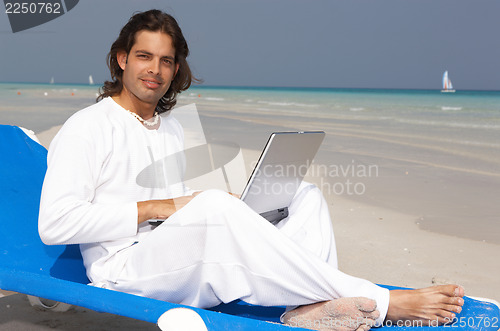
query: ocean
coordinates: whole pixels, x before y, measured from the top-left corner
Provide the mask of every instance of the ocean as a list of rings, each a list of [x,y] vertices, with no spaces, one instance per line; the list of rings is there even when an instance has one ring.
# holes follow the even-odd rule
[[[372,135],[374,140],[381,135],[389,139],[402,140],[429,148],[442,149],[444,153],[449,153],[481,159],[487,162],[475,171],[496,173],[500,168],[500,92],[466,91],[458,91],[452,94],[438,91],[404,90],[309,89],[249,88],[193,88],[180,98],[181,102],[203,102],[203,107],[216,113],[222,104],[225,109],[251,113],[258,117],[282,117],[284,124],[289,118],[293,121],[299,119],[309,123],[321,123],[318,128],[328,131],[328,127],[359,127],[358,134]]]
[[[262,148],[271,130],[325,130],[327,136],[316,159],[316,170],[323,172],[325,180],[317,184],[349,199],[358,199],[365,203],[389,208],[415,215],[415,222],[423,229],[472,239],[500,244],[500,205],[497,200],[500,195],[500,91],[458,91],[454,93],[442,93],[436,90],[319,89],[305,88],[247,88],[194,86],[180,95],[178,105],[196,103],[207,134],[236,140],[242,147],[258,150]],[[38,133],[63,123],[74,112],[95,102],[98,86],[76,85],[0,83],[0,123],[24,126]],[[377,166],[377,172],[363,175],[349,171],[332,173],[332,169],[348,169],[364,167]],[[352,184],[362,184],[362,190],[349,194],[347,186],[337,185],[348,181]]]

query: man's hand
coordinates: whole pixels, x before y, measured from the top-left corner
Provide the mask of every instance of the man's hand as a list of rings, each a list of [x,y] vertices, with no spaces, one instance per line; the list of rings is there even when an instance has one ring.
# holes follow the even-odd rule
[[[171,199],[142,201],[137,203],[138,209],[138,224],[151,219],[166,219],[190,202],[193,198],[202,193],[202,191],[198,191],[189,196],[184,196],[176,198]],[[227,193],[239,199],[241,195],[233,193]]]
[[[172,199],[142,201],[137,203],[138,211],[138,223],[141,223],[150,219],[166,219],[178,210],[182,208],[202,191],[196,192],[189,196],[184,196]]]

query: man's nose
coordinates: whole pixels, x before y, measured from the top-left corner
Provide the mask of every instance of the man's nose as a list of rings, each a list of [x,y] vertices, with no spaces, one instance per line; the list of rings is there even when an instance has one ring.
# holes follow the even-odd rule
[[[158,59],[154,59],[150,61],[149,65],[148,72],[153,74],[158,75],[161,73],[161,69],[160,60]]]

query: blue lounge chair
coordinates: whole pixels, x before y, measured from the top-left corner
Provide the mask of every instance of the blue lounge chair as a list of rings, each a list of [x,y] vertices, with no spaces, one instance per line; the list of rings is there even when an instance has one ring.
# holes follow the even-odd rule
[[[105,289],[88,286],[89,281],[86,276],[78,246],[74,245],[48,246],[43,244],[39,238],[37,226],[40,192],[46,168],[47,150],[32,140],[19,127],[0,125],[0,223],[0,289],[7,290],[87,308],[97,311],[115,314],[154,323],[166,312],[183,306]],[[279,324],[279,317],[284,310],[284,307],[261,307],[249,305],[239,301],[219,306],[209,310],[186,307],[195,312],[202,318],[208,330],[301,330]],[[454,329],[471,330],[497,330],[500,316],[498,306],[466,298],[464,308]],[[480,327],[470,327],[472,319],[477,326],[481,318],[483,322]],[[466,327],[460,327],[461,318],[465,318]],[[418,330],[438,330],[442,328],[418,328]],[[414,330],[404,326],[401,330]],[[491,326],[496,318],[496,328]],[[490,327],[485,324],[487,320]],[[384,327],[379,330],[389,329]]]

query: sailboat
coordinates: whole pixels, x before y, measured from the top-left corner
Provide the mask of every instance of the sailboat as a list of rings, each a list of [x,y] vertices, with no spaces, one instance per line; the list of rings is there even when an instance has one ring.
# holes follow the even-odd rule
[[[89,75],[89,85],[94,85],[94,81],[92,75]]]
[[[453,88],[452,82],[451,81],[448,76],[448,71],[445,71],[443,75],[442,82],[442,88],[441,92],[446,93],[452,93],[456,91]]]
[[[50,84],[54,84],[54,77],[52,77],[50,81]]]

